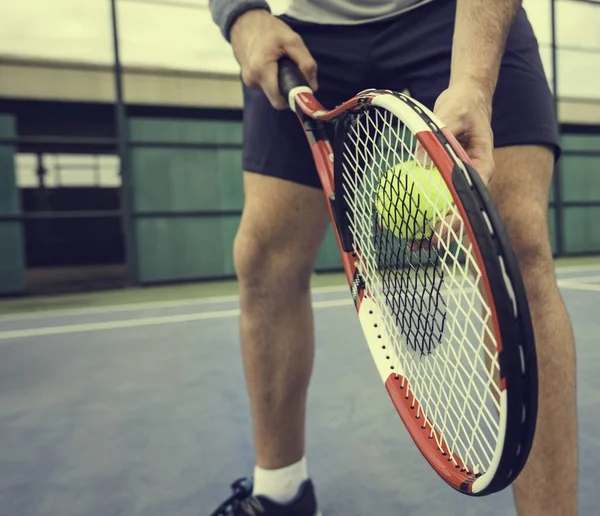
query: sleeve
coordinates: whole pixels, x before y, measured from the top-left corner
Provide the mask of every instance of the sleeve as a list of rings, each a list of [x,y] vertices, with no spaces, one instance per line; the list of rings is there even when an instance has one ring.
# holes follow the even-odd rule
[[[263,9],[271,12],[269,5],[266,0],[209,0],[209,5],[213,21],[217,24],[220,29],[222,34],[227,41],[230,41],[230,31],[233,24],[238,17],[248,11],[254,9]]]

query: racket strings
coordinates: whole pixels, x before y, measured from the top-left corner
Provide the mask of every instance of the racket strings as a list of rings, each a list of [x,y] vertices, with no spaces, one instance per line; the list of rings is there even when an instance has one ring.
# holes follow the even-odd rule
[[[416,275],[395,275],[395,267],[390,265],[386,258],[394,256],[394,241],[388,238],[381,238],[378,243],[381,248],[378,253],[382,275],[383,284],[388,286],[382,292],[388,305],[399,318],[398,325],[402,330],[407,341],[415,351],[418,347],[421,352],[429,352],[435,343],[431,341],[433,335],[438,334],[437,343],[441,338],[441,334],[443,327],[443,299],[439,294],[439,287],[442,283],[433,278],[429,279]],[[383,133],[381,148],[387,149],[386,161],[397,164],[396,153],[392,153],[393,146],[387,133]],[[367,148],[368,155],[365,160],[376,161],[379,157],[368,151],[377,145],[372,136],[373,131],[366,130],[364,135],[366,139],[371,139],[370,144]],[[371,174],[363,176],[369,184],[363,185],[365,190],[373,190],[375,175]],[[425,287],[427,283],[439,286],[434,297]],[[431,273],[434,277],[439,271],[432,262],[430,267],[424,269],[427,274]],[[402,202],[410,204],[410,192],[406,191],[402,194]],[[401,223],[395,212],[391,218],[393,224]],[[392,185],[392,195],[399,196],[400,192]],[[400,290],[411,295],[401,296],[393,295]],[[401,126],[402,136],[406,137],[406,126]],[[362,157],[355,157],[354,161],[356,166]],[[360,187],[356,183],[352,185],[355,192]],[[413,218],[412,225],[417,226]]]
[[[428,188],[421,187],[417,196],[402,168],[408,163],[420,168],[420,178],[433,167],[433,161],[404,123],[387,111],[373,108],[358,115],[352,130],[346,136],[343,159],[344,177],[343,189],[348,208],[348,223],[355,247],[359,252],[359,269],[365,280],[367,293],[378,306],[383,330],[393,350],[393,369],[401,375],[405,398],[414,406],[418,403],[417,417],[424,417],[423,427],[431,426],[430,436],[441,450],[448,449],[450,461],[457,456],[473,470],[485,470],[492,460],[499,433],[499,387],[495,380],[499,370],[496,342],[491,326],[491,310],[481,286],[482,275],[458,211],[449,198],[444,184],[434,183]],[[423,233],[416,247],[412,248],[400,235]],[[383,193],[385,210],[376,209],[378,199]],[[400,166],[399,179],[386,177]],[[431,246],[435,234],[437,246]]]

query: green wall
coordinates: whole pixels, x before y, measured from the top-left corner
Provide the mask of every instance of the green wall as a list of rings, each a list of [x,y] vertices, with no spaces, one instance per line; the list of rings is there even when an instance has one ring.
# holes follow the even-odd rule
[[[203,278],[207,279],[233,276],[232,246],[243,206],[242,163],[242,124],[237,121],[186,120],[138,118],[130,121],[130,134],[134,145],[131,151],[134,187],[135,233],[139,258],[139,279],[142,283]],[[561,161],[561,185],[564,207],[563,221],[565,254],[577,254],[600,251],[600,207],[569,206],[569,202],[600,201],[600,156],[574,156],[571,151],[600,150],[600,135],[583,135],[567,134],[562,137],[566,152]],[[341,263],[333,231],[331,226],[318,257],[316,269],[320,271],[340,269]],[[200,148],[158,146],[153,148],[136,147],[135,142],[159,141],[174,143],[199,144]],[[549,207],[549,221],[553,247],[556,251],[554,208]]]
[[[595,202],[600,204],[600,135],[565,134],[562,138],[565,154],[561,160],[561,187],[564,206],[563,217],[564,245],[564,253],[573,254],[600,252],[600,206],[583,206],[569,205],[569,203]],[[591,151],[599,154],[593,155],[572,155],[571,151]]]
[[[134,187],[133,208],[136,218],[135,227],[138,256],[139,281],[143,283],[201,278],[206,279],[233,275],[232,247],[243,204],[243,190],[241,168],[241,150],[242,130],[240,122],[156,119],[133,119],[130,123],[131,142],[157,141],[192,144],[203,144],[203,148],[169,147],[133,147],[130,155]],[[235,145],[239,148],[219,148],[224,144]]]
[[[21,221],[15,220],[0,220],[0,294],[14,294],[24,291],[26,284],[26,272],[24,264],[24,246]],[[19,215],[21,211],[19,191],[17,187],[14,168],[15,164],[14,158],[15,152],[14,146],[10,145],[0,144],[0,217],[11,217]],[[0,136],[9,137],[14,137],[16,132],[15,121],[12,116],[0,115]]]
[[[332,224],[330,225],[327,232],[326,236],[318,256],[315,269],[318,271],[338,270],[342,268],[342,264],[336,239]]]
[[[130,156],[133,180],[133,208],[135,215],[135,238],[138,254],[138,278],[143,283],[191,279],[207,279],[234,276],[232,248],[243,205],[242,154],[242,123],[233,121],[187,120],[138,118],[130,120],[130,133],[132,147]],[[341,263],[335,238],[331,226],[318,258],[317,270],[340,269]],[[199,148],[159,146],[153,147],[135,146],[137,142],[158,142],[198,144]]]
[[[243,205],[242,158],[242,125],[240,121],[134,118],[129,121],[131,142],[130,157],[133,189],[134,239],[138,256],[138,282],[143,283],[166,282],[193,279],[214,279],[234,276],[232,248]],[[561,187],[564,209],[562,220],[564,252],[570,254],[600,252],[600,206],[588,206],[581,203],[600,202],[600,154],[600,135],[566,134],[562,136],[565,153],[561,160]],[[20,220],[0,220],[0,240],[2,247],[0,258],[0,293],[22,292],[25,288],[26,281],[23,237]],[[21,213],[14,171],[14,147],[0,144],[0,216],[16,217]],[[318,257],[317,271],[340,269],[341,263],[333,231],[330,227]],[[16,123],[12,117],[0,115],[0,135],[14,136]],[[554,250],[556,246],[554,207],[549,207],[549,221]],[[158,141],[163,144],[146,146],[140,144]],[[592,151],[592,155],[576,155],[581,151]]]

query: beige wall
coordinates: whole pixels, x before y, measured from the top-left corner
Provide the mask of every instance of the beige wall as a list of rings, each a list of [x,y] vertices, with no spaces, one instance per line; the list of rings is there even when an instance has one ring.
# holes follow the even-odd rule
[[[0,58],[0,98],[59,100],[103,102],[113,102],[115,98],[115,84],[112,70],[109,66],[61,62],[24,60]],[[124,74],[124,94],[127,102],[133,104],[227,108],[240,108],[242,104],[241,86],[237,76],[203,72],[199,73],[142,68],[129,68]]]
[[[9,59],[0,59],[0,98],[113,102],[115,97],[115,86],[112,71],[108,66],[62,62]],[[168,71],[164,69],[130,68],[124,73],[124,90],[126,101],[132,104],[139,104],[220,108],[242,108],[241,86],[237,75],[214,74],[205,72]],[[562,99],[559,106],[559,118],[563,123],[600,124],[600,100]]]

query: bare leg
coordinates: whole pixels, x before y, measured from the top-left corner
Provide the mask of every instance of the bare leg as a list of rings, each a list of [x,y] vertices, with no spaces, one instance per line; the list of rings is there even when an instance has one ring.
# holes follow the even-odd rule
[[[575,516],[577,512],[577,485],[578,475],[577,422],[574,337],[568,315],[557,286],[549,239],[547,213],[549,192],[553,167],[553,157],[548,149],[535,146],[521,146],[495,150],[496,170],[489,188],[501,213],[517,255],[528,296],[536,338],[539,374],[539,407],[537,429],[529,461],[514,485],[514,494],[518,512],[522,516]]]
[[[313,365],[314,345],[313,320],[310,298],[310,277],[329,219],[324,197],[322,191],[274,178],[246,172],[244,181],[246,205],[234,247],[234,259],[239,280],[241,301],[241,341],[252,415],[257,465],[265,469],[282,468],[300,460],[304,454],[304,435],[306,395]]]

